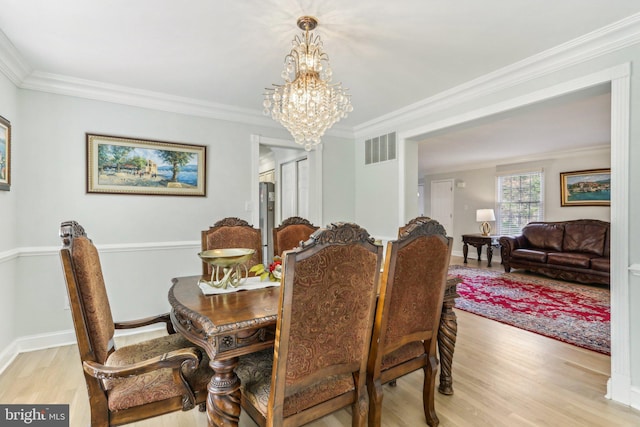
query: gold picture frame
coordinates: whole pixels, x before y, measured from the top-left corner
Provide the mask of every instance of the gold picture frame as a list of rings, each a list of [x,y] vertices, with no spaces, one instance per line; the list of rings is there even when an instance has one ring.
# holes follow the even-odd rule
[[[594,169],[560,173],[561,197],[561,207],[576,206],[610,206],[611,169]]]
[[[11,183],[11,125],[9,121],[0,115],[0,190],[9,191]]]
[[[87,193],[133,194],[144,195],[192,196],[206,196],[206,146],[114,136],[92,134],[86,133],[87,149]]]

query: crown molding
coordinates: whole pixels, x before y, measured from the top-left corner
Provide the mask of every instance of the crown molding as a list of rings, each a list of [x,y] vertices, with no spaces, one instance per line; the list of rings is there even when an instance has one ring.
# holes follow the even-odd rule
[[[626,18],[565,43],[415,103],[353,127],[335,126],[326,133],[331,136],[361,139],[367,135],[395,128],[404,123],[481,96],[488,95],[559,70],[638,43],[640,39],[640,13]],[[263,115],[261,111],[150,91],[32,70],[6,36],[0,30],[0,70],[19,88],[28,89],[158,110],[281,129],[281,125]]]
[[[0,71],[15,85],[19,87],[22,82],[32,71],[31,67],[26,62],[3,32],[0,29]]]
[[[609,144],[600,146],[583,147],[575,149],[556,151],[552,151],[541,153],[535,153],[531,155],[517,157],[483,162],[478,162],[449,166],[445,168],[435,168],[429,171],[428,176],[445,173],[449,173],[481,169],[493,168],[499,166],[541,161],[545,160],[567,158],[595,154],[605,154],[611,152],[611,146]]]
[[[354,129],[356,139],[363,139],[370,135],[394,129],[403,124],[420,118],[438,111],[446,109],[478,97],[489,95],[560,70],[633,45],[640,42],[640,12],[587,34],[465,83],[357,126]]]

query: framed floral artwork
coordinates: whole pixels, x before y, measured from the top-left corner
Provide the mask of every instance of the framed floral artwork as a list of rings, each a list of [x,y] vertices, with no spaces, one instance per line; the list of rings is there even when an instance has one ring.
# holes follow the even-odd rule
[[[149,140],[102,135],[86,134],[87,150],[87,193],[108,193],[181,196],[206,196],[206,146]]]

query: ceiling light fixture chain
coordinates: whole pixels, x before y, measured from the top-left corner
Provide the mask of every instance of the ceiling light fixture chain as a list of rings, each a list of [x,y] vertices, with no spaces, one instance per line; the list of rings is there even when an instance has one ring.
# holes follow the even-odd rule
[[[282,77],[286,83],[282,85],[274,84],[272,88],[267,88],[263,98],[264,115],[269,115],[288,129],[297,143],[303,145],[307,151],[319,144],[326,130],[353,111],[350,96],[340,83],[331,84],[332,74],[328,55],[324,52],[322,39],[309,32],[316,28],[318,22],[316,18],[304,15],[296,23],[303,32],[301,36],[297,35],[292,42],[293,47],[290,53],[285,57]]]

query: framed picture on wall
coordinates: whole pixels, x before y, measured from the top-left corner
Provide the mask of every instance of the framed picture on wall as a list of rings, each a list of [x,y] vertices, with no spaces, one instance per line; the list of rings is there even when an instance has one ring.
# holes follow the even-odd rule
[[[92,134],[86,133],[87,149],[87,193],[106,193],[179,196],[206,196],[206,146]]]
[[[0,115],[0,190],[10,191],[11,177],[11,127],[10,122]]]
[[[561,195],[561,206],[610,206],[611,169],[596,169],[594,170],[588,170],[560,173]]]

